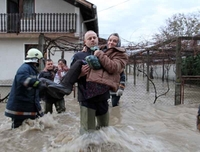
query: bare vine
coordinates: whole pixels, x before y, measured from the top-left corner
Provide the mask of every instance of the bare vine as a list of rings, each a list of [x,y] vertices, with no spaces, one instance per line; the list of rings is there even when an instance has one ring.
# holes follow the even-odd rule
[[[138,71],[143,73],[148,79],[152,84],[154,88],[155,94],[155,98],[153,103],[155,104],[157,99],[162,96],[166,95],[169,91],[170,90],[168,80],[167,83],[167,87],[168,87],[167,91],[159,95],[157,95],[157,91],[156,87],[154,83],[145,72],[140,69],[138,69]]]

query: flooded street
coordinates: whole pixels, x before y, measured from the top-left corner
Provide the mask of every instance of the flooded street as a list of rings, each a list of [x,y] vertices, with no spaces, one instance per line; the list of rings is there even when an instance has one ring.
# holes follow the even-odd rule
[[[22,152],[26,151],[31,152],[164,152],[196,152],[200,151],[200,134],[196,129],[196,116],[199,102],[190,103],[186,96],[184,105],[174,106],[174,85],[172,81],[170,84],[170,90],[167,95],[160,97],[153,105],[154,97],[154,90],[150,87],[150,91],[146,92],[145,82],[141,77],[134,87],[132,79],[128,80],[124,93],[120,101],[120,106],[116,107],[110,107],[110,126],[102,129],[93,133],[87,134],[80,136],[79,133],[79,105],[75,98],[71,95],[66,97],[66,112],[61,114],[57,114],[54,109],[54,114],[48,114],[38,120],[25,122],[19,129],[11,130],[11,121],[8,117],[4,117],[5,103],[0,103],[0,146],[2,152]],[[166,90],[160,88],[165,87],[165,83],[157,89],[158,95]],[[196,89],[191,92],[195,92],[200,90]]]

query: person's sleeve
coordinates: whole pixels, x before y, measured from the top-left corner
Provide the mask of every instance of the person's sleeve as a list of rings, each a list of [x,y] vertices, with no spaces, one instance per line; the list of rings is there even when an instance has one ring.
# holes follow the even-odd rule
[[[125,71],[121,72],[120,77],[119,87],[116,93],[116,96],[122,96],[123,94],[123,92],[125,88],[125,73],[124,72]]]
[[[41,72],[40,74],[39,72],[38,78],[40,78],[44,77],[43,74],[43,72]]]
[[[26,87],[28,88],[29,87],[38,88],[40,84],[40,82],[37,78],[37,76],[34,76],[30,75],[29,69],[22,69],[24,70],[19,70],[16,77],[17,81],[22,84]]]
[[[123,71],[122,73],[121,71],[120,78],[119,88],[124,90],[125,86],[126,76],[125,77],[125,72]]]

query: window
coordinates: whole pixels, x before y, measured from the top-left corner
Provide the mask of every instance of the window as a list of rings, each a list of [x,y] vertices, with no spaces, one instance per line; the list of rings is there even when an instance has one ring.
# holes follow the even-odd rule
[[[23,3],[23,13],[27,14],[31,14],[34,13],[34,0],[24,0]]]

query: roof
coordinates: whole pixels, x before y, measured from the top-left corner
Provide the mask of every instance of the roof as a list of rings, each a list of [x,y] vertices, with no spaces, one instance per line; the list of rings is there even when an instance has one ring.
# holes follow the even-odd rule
[[[63,0],[75,6],[80,8],[80,11],[81,13],[86,26],[87,30],[92,30],[96,32],[98,36],[99,34],[98,22],[97,13],[97,9],[96,5],[93,4],[85,0]],[[88,20],[93,20],[91,19],[95,19],[94,21],[90,21]]]

